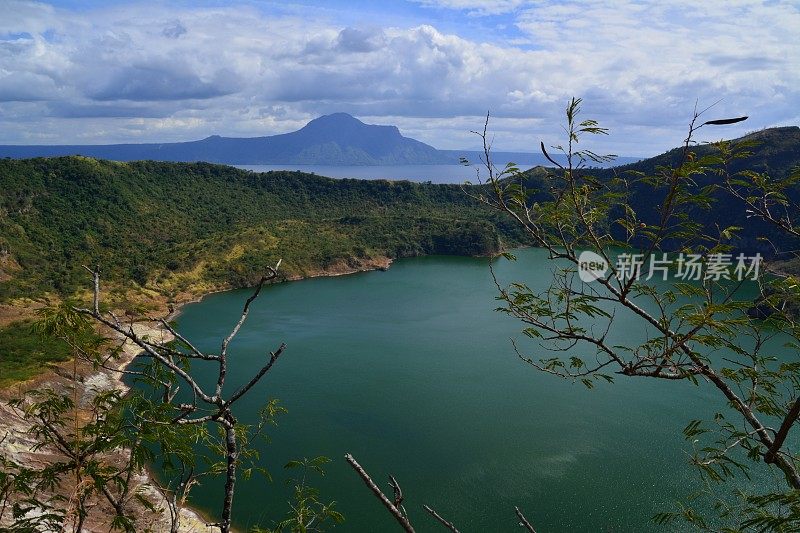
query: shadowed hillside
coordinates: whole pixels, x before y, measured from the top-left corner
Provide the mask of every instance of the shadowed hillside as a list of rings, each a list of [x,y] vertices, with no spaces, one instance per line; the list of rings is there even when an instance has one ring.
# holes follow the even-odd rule
[[[773,225],[758,218],[749,217],[741,201],[733,197],[728,192],[712,187],[721,183],[722,178],[713,169],[720,169],[719,163],[710,165],[707,174],[688,176],[692,183],[692,190],[698,193],[705,187],[712,186],[711,201],[707,209],[701,209],[695,206],[685,210],[688,217],[704,224],[706,233],[717,234],[726,227],[734,226],[742,228],[732,243],[738,249],[752,253],[758,252],[768,258],[783,259],[788,251],[799,249],[800,243]],[[800,128],[794,126],[767,129],[730,141],[735,150],[740,149],[749,155],[731,161],[727,168],[731,175],[744,171],[753,171],[767,174],[776,179],[784,179],[800,167]],[[642,176],[658,176],[663,169],[670,169],[680,162],[682,148],[676,148],[658,156],[637,162],[608,169],[590,169],[583,172],[606,182],[614,176],[624,178],[629,185],[626,194],[627,200],[642,221],[649,224],[656,223],[666,190],[666,178],[662,184],[646,184],[641,181]],[[541,200],[549,199],[549,175],[555,171],[542,167],[538,167],[524,173],[527,187]],[[696,158],[718,154],[718,150],[713,145],[703,144],[691,147]],[[612,225],[612,231],[618,239],[624,239],[624,233],[619,225]],[[621,204],[615,216],[621,217],[624,211]],[[800,200],[800,190],[794,189],[795,200]]]

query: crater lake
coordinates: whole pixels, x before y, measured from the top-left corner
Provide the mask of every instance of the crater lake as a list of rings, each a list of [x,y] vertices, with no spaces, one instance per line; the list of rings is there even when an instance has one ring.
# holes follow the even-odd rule
[[[395,531],[397,525],[342,457],[350,452],[387,493],[387,475],[394,475],[404,491],[406,510],[418,531],[438,531],[441,527],[421,507],[426,503],[464,531],[516,531],[515,506],[519,506],[538,531],[664,531],[650,520],[656,513],[677,510],[677,503],[706,488],[690,461],[693,443],[684,440],[681,430],[693,419],[709,420],[726,406],[711,385],[618,376],[613,384],[599,383],[592,389],[538,371],[517,358],[509,339],[517,339],[525,353],[537,358],[551,355],[521,333],[523,324],[497,311],[496,290],[487,259],[437,256],[397,260],[389,270],[269,285],[254,303],[247,322],[230,347],[229,382],[232,391],[247,380],[283,341],[289,347],[260,385],[237,404],[239,422],[256,423],[258,410],[273,397],[289,411],[279,416],[277,426],[266,429],[270,442],[257,444],[274,479],[271,483],[258,475],[238,482],[234,510],[236,525],[242,532],[257,524],[270,526],[286,514],[291,493],[283,467],[289,460],[327,456],[326,476],[308,479],[347,519],[337,530],[349,532]],[[239,317],[248,289],[215,294],[184,308],[177,321],[179,331],[202,350],[214,351]],[[554,266],[542,249],[517,250],[518,261],[497,260],[494,268],[501,282],[524,281],[534,290],[548,287]],[[191,505],[213,516],[222,491],[222,479],[208,479],[192,491]],[[614,343],[638,343],[647,335],[626,316],[619,316],[611,335]],[[216,376],[215,368],[196,365],[192,372],[203,380]],[[762,488],[782,485],[777,475],[756,480]]]

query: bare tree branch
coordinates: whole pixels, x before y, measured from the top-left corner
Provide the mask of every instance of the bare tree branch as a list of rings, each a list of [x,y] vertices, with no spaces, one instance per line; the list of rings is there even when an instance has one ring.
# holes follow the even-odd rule
[[[453,524],[442,517],[434,510],[427,505],[423,505],[423,508],[445,527],[454,533],[460,533],[459,531]]]
[[[514,507],[515,512],[520,521],[520,525],[526,529],[531,533],[537,533],[533,527],[523,514],[518,507]]]
[[[223,339],[220,354],[206,354],[191,343],[164,320],[159,320],[160,325],[187,347],[188,353],[181,352],[163,342],[147,339],[136,332],[133,321],[125,326],[112,312],[108,312],[109,319],[100,310],[100,271],[83,267],[91,273],[94,287],[92,309],[74,308],[76,312],[86,315],[114,331],[143,350],[144,355],[151,357],[167,371],[186,383],[194,395],[194,403],[175,406],[180,412],[170,423],[175,425],[212,423],[220,425],[224,434],[224,452],[226,464],[224,496],[221,513],[221,521],[216,525],[223,533],[227,533],[231,530],[233,504],[240,451],[237,439],[237,421],[231,410],[231,406],[253,388],[273,366],[285,349],[285,344],[281,344],[277,350],[270,353],[270,359],[248,382],[237,390],[227,399],[222,396],[227,372],[228,347],[247,319],[252,304],[260,294],[265,283],[276,278],[280,260],[275,267],[267,267],[268,274],[262,277],[250,297],[246,300],[241,314],[232,331]],[[180,362],[186,358],[217,362],[219,366],[214,393],[207,393]],[[164,387],[163,403],[170,404],[176,396],[178,388],[167,382],[153,378]],[[195,478],[190,472],[189,479],[182,481],[185,487],[180,498],[184,499]],[[187,417],[198,410],[198,400],[204,404],[205,415],[192,418]],[[54,439],[63,446],[66,442],[57,431],[53,431]],[[177,500],[170,505],[170,511],[176,518]]]
[[[414,529],[408,518],[380,489],[373,481],[369,475],[354,458],[351,454],[346,454],[345,459],[361,478],[365,484],[373,493],[378,499],[390,512],[405,531],[409,533],[414,533]]]

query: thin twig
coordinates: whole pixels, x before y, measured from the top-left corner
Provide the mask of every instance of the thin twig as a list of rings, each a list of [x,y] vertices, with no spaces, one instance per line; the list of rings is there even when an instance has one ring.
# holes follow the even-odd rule
[[[518,507],[515,506],[514,509],[516,514],[520,521],[520,526],[525,528],[531,533],[537,533],[533,527],[523,514]]]
[[[394,517],[407,533],[414,533],[414,529],[407,517],[380,489],[374,482],[369,475],[354,458],[351,454],[346,454],[345,459],[361,478],[365,484]]]
[[[450,522],[445,519],[441,516],[434,510],[427,505],[423,505],[423,508],[430,514],[439,522],[444,526],[454,533],[460,533],[458,529]]]

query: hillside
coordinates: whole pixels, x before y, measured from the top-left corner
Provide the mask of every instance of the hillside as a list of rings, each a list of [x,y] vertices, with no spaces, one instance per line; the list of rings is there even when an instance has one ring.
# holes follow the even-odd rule
[[[737,226],[742,228],[733,244],[737,249],[751,253],[757,252],[770,259],[785,259],[787,251],[800,249],[800,243],[768,223],[756,218],[749,218],[741,202],[723,190],[715,189],[711,195],[712,201],[707,209],[681,208],[691,219],[703,223],[707,234],[714,234],[724,227]],[[754,144],[748,148],[751,156],[733,161],[728,170],[732,174],[745,170],[751,170],[766,173],[774,178],[784,178],[800,166],[800,128],[795,126],[765,129],[731,141],[734,145],[745,142]],[[636,212],[640,220],[652,224],[657,222],[666,187],[653,187],[642,183],[638,178],[643,175],[656,175],[660,166],[670,168],[679,162],[682,149],[676,148],[658,156],[608,169],[592,169],[586,172],[601,180],[608,180],[614,175],[626,178],[630,186],[628,192],[628,203]],[[547,200],[550,186],[547,179],[548,169],[538,167],[525,173],[527,188],[539,191],[536,200]],[[703,176],[693,176],[693,189],[699,192],[703,187],[720,183],[720,177],[711,172]],[[691,149],[699,157],[715,153],[716,149],[709,145],[698,145]],[[618,239],[624,239],[624,232],[619,225],[611,225],[612,232]],[[800,203],[800,190],[795,190],[794,200]],[[623,206],[619,207],[613,218],[622,216]]]
[[[387,259],[433,253],[472,255],[487,254],[520,240],[515,228],[465,195],[459,186],[380,181],[337,180],[296,172],[257,173],[205,163],[114,162],[78,157],[0,161],[0,300],[53,293],[68,295],[87,286],[82,264],[100,264],[108,281],[124,285],[131,282],[170,297],[183,293],[198,295],[214,289],[250,285],[259,279],[264,265],[283,257],[283,273],[288,277],[340,272],[384,264]]]
[[[5,355],[0,362],[8,376],[26,377],[36,372],[38,365],[65,357],[16,321],[45,298],[85,295],[88,279],[81,265],[98,265],[102,269],[107,300],[139,314],[148,306],[163,310],[172,302],[182,302],[215,290],[251,285],[259,279],[265,265],[283,259],[281,273],[287,279],[386,267],[392,258],[431,254],[483,255],[527,241],[514,223],[474,202],[459,186],[376,180],[338,180],[297,172],[257,173],[208,163],[116,162],[74,156],[20,160],[0,159],[0,327],[6,327],[6,340],[0,339]],[[748,218],[735,200],[718,192],[710,210],[690,213],[710,230],[717,222],[744,227],[737,247],[775,259],[773,244],[783,250],[800,249],[799,245],[765,224]],[[760,141],[750,158],[737,162],[733,171],[749,168],[783,177],[800,164],[800,128],[778,128],[757,132],[743,139]],[[613,169],[592,169],[597,178],[654,172],[658,166],[674,163],[679,154],[674,150],[656,157]],[[633,184],[629,201],[644,220],[651,219],[664,191]],[[547,201],[550,169],[538,167],[524,174],[528,187],[538,190],[533,200]],[[698,180],[698,188],[717,179],[711,176]],[[783,263],[781,269],[797,272],[795,263]],[[49,351],[50,359],[27,355]],[[696,151],[706,153],[710,148],[699,146]],[[772,244],[757,239],[767,235]]]
[[[284,257],[284,273],[294,277],[364,268],[392,258],[433,253],[475,255],[495,252],[501,245],[523,242],[523,235],[505,219],[475,203],[456,185],[435,185],[404,182],[337,180],[296,172],[257,173],[207,163],[113,162],[79,157],[0,161],[0,300],[48,293],[70,294],[86,284],[82,264],[100,264],[111,281],[124,284],[131,280],[167,296],[183,293],[199,294],[215,288],[244,286],[257,280],[262,264]],[[750,158],[738,161],[732,171],[745,168],[767,171],[780,178],[800,163],[800,127],[766,129],[739,140],[759,140]],[[692,214],[712,227],[717,220],[744,227],[738,247],[772,256],[772,244],[757,238],[765,235],[788,250],[793,244],[760,221],[749,219],[733,199],[719,193],[710,210]],[[679,153],[675,149],[659,156],[613,169],[592,170],[599,177],[653,172],[660,165],[673,164]],[[663,191],[636,185],[631,190],[630,202],[645,220],[653,216]],[[541,167],[527,173],[529,187],[547,192],[546,173]],[[706,177],[697,186],[713,183],[714,177]],[[701,145],[695,149],[702,154],[711,148]],[[305,135],[323,135],[313,127]]]
[[[718,190],[712,194],[713,201],[707,210],[692,209],[687,211],[691,217],[704,223],[707,234],[719,233],[717,226],[723,227],[736,226],[742,228],[733,244],[739,249],[752,253],[757,252],[771,259],[786,258],[786,252],[800,248],[800,242],[761,219],[749,217],[740,202],[723,191]],[[762,130],[731,141],[735,144],[754,142],[753,146],[749,148],[750,156],[731,162],[728,170],[732,175],[745,170],[765,173],[773,178],[784,179],[800,165],[800,127],[782,127]],[[629,202],[641,213],[644,221],[655,221],[655,207],[661,203],[665,189],[653,189],[649,187],[636,186]],[[675,165],[680,155],[679,149],[675,149],[657,157],[617,168],[617,172],[623,175],[632,171],[652,174],[658,166]],[[720,178],[712,173],[696,179],[696,191],[707,185],[719,183]],[[698,156],[711,154],[715,150],[706,144],[693,148]],[[800,191],[795,190],[795,201],[800,200]]]
[[[776,177],[785,177],[789,171],[800,164],[800,127],[796,126],[769,128],[748,134],[743,137],[731,140],[735,143],[740,143],[745,141],[757,143],[750,150],[753,154],[747,158],[736,161],[731,170],[735,172],[746,169],[767,173]],[[628,164],[615,166],[616,172],[622,172],[630,170],[652,174],[658,166],[668,166],[676,164],[679,160],[682,148],[675,148],[660,155]],[[705,155],[712,152],[713,148],[708,145],[697,145],[692,150],[699,155]]]

